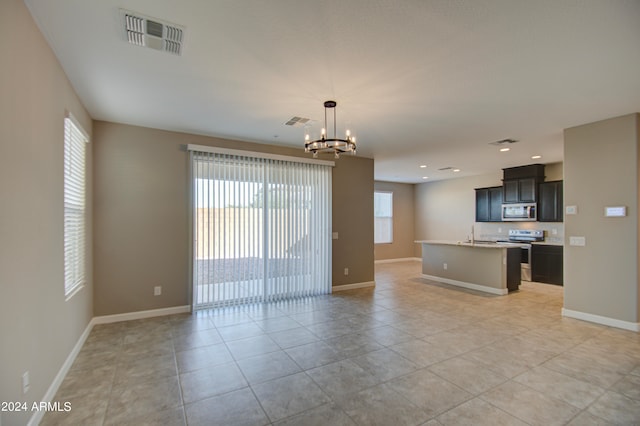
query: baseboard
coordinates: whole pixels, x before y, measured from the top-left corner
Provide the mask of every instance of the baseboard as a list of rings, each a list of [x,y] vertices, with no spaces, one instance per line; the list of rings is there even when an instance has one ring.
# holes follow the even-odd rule
[[[400,262],[413,261],[417,261],[419,262],[423,259],[416,257],[411,257],[409,258],[403,258],[387,259],[375,260],[374,263],[376,264],[393,263]]]
[[[191,306],[179,306],[174,307],[151,310],[112,315],[93,317],[76,343],[74,347],[61,367],[47,391],[41,400],[43,402],[51,402],[67,374],[95,324],[104,324],[125,321],[190,312]],[[28,426],[37,426],[41,421],[46,411],[35,411],[28,423]]]
[[[93,318],[86,327],[58,372],[41,401],[47,403],[52,402],[54,397],[75,360],[78,354],[82,348],[94,325]],[[27,424],[29,426],[37,426],[42,420],[46,412],[43,410],[36,410]]]
[[[495,288],[472,283],[464,282],[456,280],[440,277],[430,275],[422,274],[423,278],[443,283],[474,290],[492,294],[501,295],[508,295],[508,289],[504,288],[504,289]]]
[[[95,324],[105,324],[117,322],[134,320],[147,318],[185,313],[189,313],[192,308],[188,305],[180,306],[165,308],[150,310],[125,313],[94,317],[92,321]]]
[[[599,324],[636,332],[640,332],[640,323],[635,323],[616,319],[583,312],[571,310],[562,307],[562,316],[570,318],[582,320]]]
[[[362,288],[371,287],[375,287],[375,281],[368,281],[370,282],[365,282],[349,284],[334,286],[332,288],[332,292],[348,290]]]

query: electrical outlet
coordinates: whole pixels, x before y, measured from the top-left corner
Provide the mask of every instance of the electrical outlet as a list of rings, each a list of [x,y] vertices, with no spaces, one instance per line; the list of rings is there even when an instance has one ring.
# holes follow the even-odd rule
[[[498,233],[502,233],[502,229],[500,226],[498,229]]]
[[[448,267],[447,263],[444,263],[443,266],[444,270],[447,270],[448,268]]]
[[[27,371],[23,373],[22,378],[22,382],[23,394],[26,394],[28,391],[30,387],[30,382],[29,371]]]
[[[347,276],[349,275],[349,268],[344,268],[344,275]]]
[[[162,294],[162,287],[160,286],[155,286],[154,289],[154,296],[158,296]]]

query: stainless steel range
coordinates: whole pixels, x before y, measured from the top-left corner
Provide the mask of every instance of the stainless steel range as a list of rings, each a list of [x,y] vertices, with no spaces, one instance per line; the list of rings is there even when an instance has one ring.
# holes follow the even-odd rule
[[[530,266],[531,262],[531,243],[544,240],[544,230],[529,230],[513,229],[509,231],[509,241],[518,243],[525,244],[522,248],[521,261],[521,281],[531,281],[531,270]]]

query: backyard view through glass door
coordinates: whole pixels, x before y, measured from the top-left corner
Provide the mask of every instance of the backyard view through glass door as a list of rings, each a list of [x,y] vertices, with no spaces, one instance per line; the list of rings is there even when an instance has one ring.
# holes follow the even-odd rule
[[[195,309],[283,299],[330,292],[330,226],[331,170],[327,166],[204,152],[192,152],[193,200],[193,300]]]

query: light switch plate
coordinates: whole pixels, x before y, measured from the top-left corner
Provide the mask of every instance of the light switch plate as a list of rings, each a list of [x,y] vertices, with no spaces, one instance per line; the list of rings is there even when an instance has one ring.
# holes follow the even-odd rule
[[[338,238],[338,232],[332,232],[332,239],[337,240]]]
[[[565,213],[568,215],[576,215],[578,212],[578,207],[576,206],[566,206]]]
[[[572,246],[585,246],[586,244],[586,238],[583,236],[571,236],[569,239],[569,244]]]

